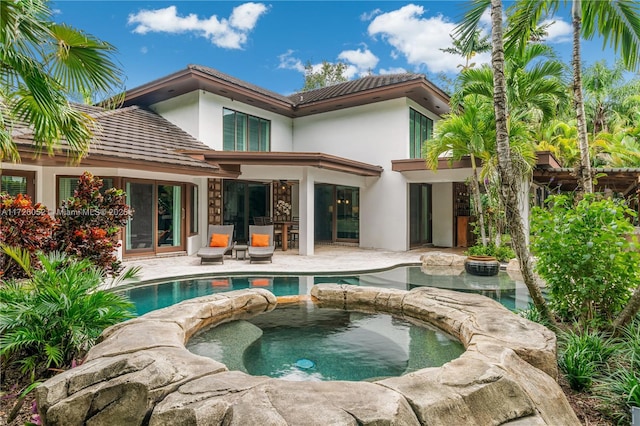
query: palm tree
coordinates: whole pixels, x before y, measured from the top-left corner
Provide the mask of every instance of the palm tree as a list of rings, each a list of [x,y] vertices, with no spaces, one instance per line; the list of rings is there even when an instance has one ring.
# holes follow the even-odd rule
[[[640,4],[635,0],[611,0],[607,1],[591,0],[572,0],[573,48],[572,56],[574,105],[576,114],[581,161],[579,172],[581,187],[586,192],[593,192],[591,167],[582,89],[581,61],[580,38],[591,39],[596,33],[603,37],[605,45],[607,43],[620,53],[625,67],[634,71],[640,68]],[[532,30],[544,15],[553,15],[560,6],[560,0],[518,0],[512,7],[513,12],[507,37],[507,44],[518,43],[530,39]]]
[[[36,152],[46,151],[50,156],[63,139],[68,144],[70,152],[78,159],[87,153],[90,140],[95,129],[94,120],[71,105],[69,100],[75,98],[82,101],[88,94],[94,96],[110,94],[122,84],[121,72],[111,58],[117,50],[111,45],[73,28],[54,23],[46,0],[4,1],[0,2],[0,115],[0,160],[20,161],[19,154],[11,133],[11,125],[15,122],[22,122],[31,125]]]
[[[453,162],[467,156],[470,156],[473,174],[471,181],[471,186],[476,212],[478,216],[482,245],[486,246],[487,242],[483,210],[482,206],[477,163],[476,158],[486,161],[493,151],[492,146],[495,141],[495,129],[492,113],[478,96],[467,96],[464,100],[464,110],[458,113],[447,114],[437,124],[433,138],[424,145],[427,167],[436,170],[438,166],[438,160],[442,154],[447,154],[449,161]]]
[[[457,67],[462,69],[462,71],[475,67],[476,63],[470,61],[476,54],[491,51],[491,45],[488,36],[481,36],[481,33],[478,29],[474,34],[470,42],[463,44],[462,40],[456,38],[451,35],[453,47],[438,49],[446,53],[462,56],[465,60],[465,64],[459,64]]]
[[[505,207],[505,212],[512,239],[514,249],[519,261],[524,282],[528,290],[534,304],[543,317],[548,320],[550,324],[556,324],[534,276],[520,209],[518,185],[515,177],[511,155],[508,126],[508,105],[505,74],[505,59],[502,22],[502,15],[503,9],[501,0],[474,0],[457,30],[462,39],[467,40],[476,30],[481,17],[487,7],[491,6],[492,38],[492,56],[491,60],[493,83],[493,100],[496,128],[496,146],[498,162],[497,167],[500,184],[500,196]]]
[[[556,60],[552,49],[545,45],[528,43],[523,51],[511,50],[505,57],[505,76],[506,92],[510,118],[514,120],[521,120],[531,124],[537,124],[551,120],[556,114],[557,106],[566,96],[566,85],[564,81],[565,67],[560,61]],[[460,80],[463,94],[475,94],[485,97],[488,101],[493,99],[493,72],[490,66],[484,66],[480,68],[466,70],[461,73]]]

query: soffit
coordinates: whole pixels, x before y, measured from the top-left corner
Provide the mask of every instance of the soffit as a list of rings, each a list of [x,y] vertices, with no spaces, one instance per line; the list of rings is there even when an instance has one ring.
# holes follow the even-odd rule
[[[379,177],[384,169],[380,166],[364,163],[340,157],[322,153],[298,152],[252,152],[218,151],[211,150],[207,151],[199,151],[183,152],[184,154],[196,156],[203,156],[206,161],[219,167],[222,171],[233,172],[239,172],[241,166],[249,165],[272,166],[287,166],[312,167],[363,176]]]

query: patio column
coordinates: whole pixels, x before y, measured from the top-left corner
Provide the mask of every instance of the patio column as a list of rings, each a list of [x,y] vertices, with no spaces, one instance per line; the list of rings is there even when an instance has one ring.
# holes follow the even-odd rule
[[[315,206],[314,193],[315,181],[311,168],[305,167],[302,174],[299,187],[299,214],[300,218],[299,233],[299,254],[309,256],[314,254],[314,218]]]

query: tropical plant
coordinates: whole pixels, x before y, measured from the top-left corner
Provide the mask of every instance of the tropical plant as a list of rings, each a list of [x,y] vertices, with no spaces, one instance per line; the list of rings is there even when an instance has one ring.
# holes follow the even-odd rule
[[[576,205],[569,195],[552,195],[547,201],[547,209],[537,207],[532,210],[532,251],[538,258],[537,271],[547,284],[550,303],[554,311],[566,322],[579,322],[582,326],[591,325],[609,327],[616,316],[621,313],[630,299],[631,291],[640,283],[640,253],[636,248],[635,237],[631,238],[634,228],[628,218],[636,215],[623,201],[603,198],[592,194],[586,194]]]
[[[59,252],[54,252],[47,255],[38,255],[43,269],[32,271],[27,281],[9,280],[0,289],[0,354],[3,363],[18,363],[23,374],[30,373],[32,381],[37,373],[49,368],[62,368],[70,366],[72,361],[81,359],[105,328],[132,317],[133,305],[125,296],[101,289],[106,277],[105,272],[86,259],[79,260]],[[125,271],[123,279],[133,279],[139,271],[134,269]]]
[[[456,66],[463,71],[475,67],[476,63],[474,62],[470,62],[475,55],[479,53],[489,52],[491,49],[491,44],[488,36],[483,36],[479,30],[477,30],[469,42],[465,43],[461,40],[456,38],[451,35],[453,47],[438,49],[443,52],[461,56],[465,59],[465,63]]]
[[[18,246],[25,249],[27,260],[21,261],[35,265],[37,261],[37,251],[50,251],[54,243],[52,239],[52,228],[55,222],[50,216],[47,209],[39,203],[33,204],[29,196],[20,194],[14,197],[4,193],[0,193],[0,246]],[[0,278],[18,278],[27,276],[24,270],[19,264],[0,252]]]
[[[630,406],[640,407],[640,370],[640,316],[636,316],[635,320],[624,326],[618,340],[617,349],[608,364],[608,368],[604,370],[602,376],[598,379],[594,388],[594,394],[604,405],[603,407],[618,424],[628,424],[630,420],[629,415]]]
[[[87,258],[110,274],[116,274],[122,269],[121,262],[117,259],[115,251],[119,245],[120,230],[134,213],[126,203],[126,196],[123,190],[111,187],[102,193],[103,181],[86,171],[79,178],[78,185],[72,197],[63,201],[61,207],[55,216],[58,222],[53,234],[57,249],[80,258]]]
[[[581,37],[590,39],[597,34],[620,54],[625,67],[630,70],[637,70],[640,66],[640,3],[634,0],[612,0],[608,1],[588,0],[572,0],[573,48],[572,58],[573,76],[573,92],[581,160],[578,174],[581,188],[586,192],[593,192],[592,176],[583,93],[580,44]],[[563,2],[559,0],[518,0],[511,8],[510,24],[507,33],[507,46],[518,45],[524,49],[524,42],[530,39],[532,31],[541,19],[554,14]],[[484,0],[485,5],[489,1]]]
[[[494,150],[495,132],[495,127],[493,119],[493,113],[485,103],[477,96],[469,96],[464,99],[466,107],[461,111],[447,114],[437,123],[433,138],[423,145],[427,167],[437,171],[439,157],[445,153],[450,162],[457,161],[466,156],[470,157],[473,175],[470,180],[474,201],[473,205],[477,212],[482,245],[487,245],[484,216],[482,206],[478,171],[477,158],[486,161]]]
[[[523,50],[512,50],[505,53],[505,79],[508,108],[511,121],[522,121],[532,124],[536,124],[548,122],[555,117],[558,104],[562,103],[566,99],[565,68],[564,64],[556,59],[554,51],[546,45],[527,43]],[[490,101],[493,95],[493,78],[491,66],[485,66],[478,68],[465,70],[460,75],[460,81],[461,89],[464,94],[476,94],[485,98]]]
[[[515,253],[510,247],[503,245],[497,246],[492,243],[490,243],[485,246],[477,244],[469,247],[467,251],[467,255],[486,256],[490,256],[494,257],[501,262],[507,262],[511,259],[515,258]]]
[[[592,386],[594,379],[597,374],[605,365],[610,356],[616,351],[617,347],[612,341],[599,332],[593,332],[589,331],[579,332],[570,331],[559,334],[562,349],[559,358],[559,365],[561,369],[565,374],[572,389],[579,391],[587,390]]]
[[[513,168],[509,136],[508,113],[508,105],[505,76],[505,66],[502,15],[503,9],[501,0],[475,0],[465,15],[463,22],[458,26],[455,35],[464,40],[469,40],[478,28],[478,24],[487,7],[491,6],[492,52],[491,64],[493,83],[493,104],[495,116],[496,131],[497,168],[499,179],[500,197],[505,208],[506,219],[510,232],[514,249],[519,260],[524,282],[535,305],[544,318],[548,320],[550,324],[554,324],[556,320],[552,316],[533,273],[532,265],[527,243],[528,238],[520,208],[518,184]]]
[[[624,79],[623,69],[622,64],[618,62],[613,68],[609,68],[605,61],[599,61],[584,70],[583,85],[585,96],[585,111],[587,118],[587,127],[594,136],[603,131],[610,131],[612,122],[615,118],[615,105],[617,102],[615,89]]]
[[[95,128],[95,120],[70,104],[68,98],[76,97],[82,99],[89,95],[107,94],[120,86],[122,73],[112,58],[116,51],[113,46],[81,31],[53,22],[53,14],[46,0],[0,1],[0,60],[2,64],[0,73],[0,160],[19,161],[19,155],[11,133],[12,122],[27,122],[32,130],[36,152],[45,151],[50,154],[59,146],[59,142],[64,139],[73,155],[80,158],[88,152],[89,143]]]

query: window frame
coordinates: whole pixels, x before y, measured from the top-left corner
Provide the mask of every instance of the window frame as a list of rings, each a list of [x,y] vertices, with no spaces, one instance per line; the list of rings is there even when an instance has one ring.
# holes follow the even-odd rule
[[[36,200],[36,171],[5,169],[0,169],[0,176],[13,176],[23,178],[26,180],[26,194],[22,195],[28,195],[34,203]]]
[[[254,152],[270,152],[271,148],[271,120],[266,119],[253,115],[223,107],[222,113],[223,115],[223,151]],[[233,115],[233,149],[229,149],[231,144],[227,143],[225,130],[226,124],[225,120],[228,115]],[[252,140],[252,130],[255,126],[257,141],[257,151],[251,148],[255,146],[256,141]],[[241,132],[237,131],[240,127]],[[241,133],[239,141],[239,133]]]
[[[423,159],[422,150],[425,142],[433,138],[434,120],[423,114],[413,108],[410,108],[409,121],[410,130],[409,128],[409,158],[414,159]],[[419,136],[424,134],[424,137]],[[418,141],[417,138],[421,138]]]

